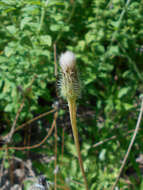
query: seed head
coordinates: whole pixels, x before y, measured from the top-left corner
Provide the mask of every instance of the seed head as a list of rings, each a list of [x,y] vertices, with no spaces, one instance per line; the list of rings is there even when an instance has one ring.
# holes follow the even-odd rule
[[[62,77],[60,83],[61,95],[67,99],[72,99],[76,100],[77,98],[80,94],[80,86],[78,76],[76,65],[76,60],[75,56],[72,52],[68,51],[62,54],[61,55],[60,60],[60,64],[62,72]]]
[[[72,52],[68,51],[66,51],[66,52],[61,54],[60,61],[60,65],[63,72],[65,73],[69,70],[71,70],[75,67],[75,63],[76,61],[75,56]]]

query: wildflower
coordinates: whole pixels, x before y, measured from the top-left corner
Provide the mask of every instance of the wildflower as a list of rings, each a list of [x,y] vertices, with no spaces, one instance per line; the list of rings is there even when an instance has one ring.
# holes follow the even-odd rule
[[[76,121],[76,100],[78,97],[80,93],[80,86],[78,77],[78,73],[76,67],[76,61],[75,56],[72,52],[68,51],[64,53],[63,53],[60,58],[60,64],[62,72],[62,77],[60,82],[61,94],[62,96],[66,98],[68,103],[70,115],[71,124],[74,138],[75,144],[77,151],[79,162],[79,163],[82,173],[85,185],[86,190],[88,190],[88,185],[84,169],[83,164],[83,163],[80,151],[80,146],[79,142],[78,131]]]
[[[76,67],[76,60],[75,56],[72,52],[68,51],[64,53],[63,53],[60,58],[60,64],[62,72],[62,77],[60,81],[60,83],[61,95],[67,99],[75,99],[75,101],[80,94],[80,87],[79,80]]]

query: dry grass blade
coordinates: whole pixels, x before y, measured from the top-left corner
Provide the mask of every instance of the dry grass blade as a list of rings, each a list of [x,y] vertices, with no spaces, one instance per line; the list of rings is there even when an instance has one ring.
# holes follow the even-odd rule
[[[131,140],[127,151],[122,164],[120,169],[119,174],[112,188],[112,190],[114,190],[120,178],[121,174],[123,170],[129,155],[134,142],[137,134],[138,133],[141,121],[143,112],[143,99],[142,99],[140,111],[137,122],[134,133]]]

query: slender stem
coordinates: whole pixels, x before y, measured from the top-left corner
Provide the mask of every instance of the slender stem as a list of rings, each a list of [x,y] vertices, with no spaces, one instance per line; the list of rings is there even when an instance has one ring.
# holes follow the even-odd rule
[[[135,140],[137,133],[138,133],[141,121],[143,112],[143,98],[142,101],[140,111],[137,122],[134,133],[132,137],[127,151],[122,164],[117,178],[116,179],[116,180],[112,188],[112,190],[114,190],[120,178],[121,174],[123,170],[127,160],[130,152]]]
[[[54,178],[54,190],[57,190],[57,127],[55,123],[55,164],[54,162],[55,167]]]
[[[71,124],[74,138],[75,143],[78,155],[79,162],[80,168],[81,169],[84,180],[85,185],[86,189],[87,190],[88,190],[88,186],[86,177],[83,165],[82,157],[81,156],[80,147],[78,133],[76,121],[76,101],[74,100],[69,99],[68,102],[69,109],[70,115]]]
[[[64,22],[67,24],[70,22],[74,14],[76,6],[76,2],[73,2],[72,4],[72,8],[70,12],[70,14],[66,21]],[[55,41],[55,43],[57,43],[61,37],[63,33],[63,28],[61,28],[61,30],[58,35]]]
[[[42,28],[44,22],[45,12],[45,7],[42,7],[41,14],[40,24],[38,30],[38,34],[39,34]]]

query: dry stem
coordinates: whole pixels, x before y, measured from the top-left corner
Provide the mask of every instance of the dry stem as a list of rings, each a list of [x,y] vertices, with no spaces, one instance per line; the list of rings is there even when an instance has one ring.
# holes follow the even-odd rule
[[[75,143],[78,155],[79,163],[82,173],[83,176],[86,189],[87,190],[88,190],[88,186],[86,177],[83,165],[82,157],[81,156],[80,147],[78,133],[76,122],[76,101],[74,100],[70,100],[72,99],[68,100],[68,103],[70,115],[71,124],[74,138]]]
[[[141,121],[143,112],[143,98],[142,101],[139,115],[135,129],[134,133],[131,140],[127,151],[122,164],[120,169],[119,174],[112,188],[112,190],[114,190],[120,178],[121,174],[123,170],[127,160],[132,147],[136,137],[137,133],[138,133]]]
[[[54,180],[54,190],[57,190],[57,136],[58,138],[57,133],[57,127],[55,122],[55,164],[54,162],[55,167]]]

